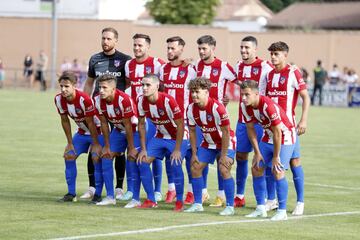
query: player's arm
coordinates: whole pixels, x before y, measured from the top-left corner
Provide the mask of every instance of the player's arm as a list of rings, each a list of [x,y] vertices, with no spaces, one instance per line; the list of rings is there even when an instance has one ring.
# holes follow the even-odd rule
[[[280,124],[278,124],[274,126],[271,126],[271,130],[273,134],[273,152],[272,167],[273,171],[278,172],[282,172],[283,170],[283,166],[280,161],[280,152],[282,140],[282,134]]]
[[[124,118],[123,121],[123,123],[125,127],[126,136],[128,144],[127,151],[128,149],[128,156],[129,158],[136,159],[138,153],[134,145],[134,140],[132,124],[131,122],[131,118]]]
[[[256,131],[253,122],[249,122],[247,123],[246,124],[247,134],[250,142],[254,149],[254,153],[252,165],[256,170],[257,168],[258,170],[260,161],[263,161],[263,158],[260,151],[259,146],[257,139]]]
[[[112,158],[112,155],[110,149],[110,142],[109,138],[110,132],[108,122],[105,116],[104,115],[100,115],[99,117],[101,124],[101,131],[103,135],[104,139],[104,148],[103,148],[101,157],[108,158]]]
[[[170,157],[172,162],[172,164],[174,160],[175,162],[180,164],[182,159],[181,158],[181,147],[183,139],[184,133],[184,120],[183,118],[179,118],[174,120],[176,125],[177,125],[176,138],[176,143],[175,148],[173,152]]]
[[[61,124],[67,140],[67,144],[65,148],[64,155],[65,160],[74,160],[76,157],[76,153],[73,144],[72,139],[71,126],[70,121],[67,115],[66,114],[62,114],[60,115],[61,119]]]
[[[131,86],[130,79],[126,77],[125,78],[125,89],[129,88]]]
[[[98,135],[96,126],[94,122],[93,116],[86,116],[85,119],[87,125],[90,132],[91,137],[93,142],[92,145],[91,149],[93,161],[94,160],[96,161],[100,156],[102,148],[98,141]]]
[[[229,125],[225,125],[227,126],[221,126],[222,137],[221,142],[221,153],[220,158],[225,158],[227,155],[229,145],[230,137],[230,130]]]
[[[137,162],[141,162],[145,159],[143,158],[147,159],[146,142],[146,133],[145,120],[145,116],[141,117],[142,116],[139,116],[138,121],[138,127],[140,139],[141,147],[141,151],[138,155]]]
[[[88,94],[90,97],[92,92],[93,91],[94,79],[95,78],[87,77],[84,87],[84,92]]]
[[[308,115],[310,104],[310,98],[307,89],[304,89],[300,91],[299,94],[302,100],[302,112],[300,120],[296,127],[297,127],[297,131],[298,135],[301,135],[305,133],[307,127],[307,123]]]

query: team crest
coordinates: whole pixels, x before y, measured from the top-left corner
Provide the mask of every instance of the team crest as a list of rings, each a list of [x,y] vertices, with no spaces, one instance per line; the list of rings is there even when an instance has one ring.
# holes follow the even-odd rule
[[[162,116],[166,115],[165,114],[164,110],[160,109],[157,111],[159,111],[159,115]]]
[[[281,83],[279,84],[284,84],[284,83],[286,80],[287,79],[283,76],[281,77],[279,82]]]
[[[120,109],[119,108],[115,108],[114,110],[116,114],[116,115],[120,115]]]
[[[182,78],[185,76],[186,72],[187,71],[181,70],[179,73],[179,77]]]
[[[213,117],[209,114],[208,116],[207,114],[207,119],[209,122],[212,121]]]
[[[212,69],[212,74],[213,76],[217,76],[219,74],[219,70],[217,68],[213,68],[215,69]]]
[[[146,66],[145,69],[146,74],[150,74],[152,70],[151,66]]]
[[[258,67],[254,67],[252,68],[252,72],[254,75],[258,75],[259,73],[259,68]]]
[[[75,110],[77,114],[81,114],[82,112],[82,110],[78,108],[75,109]]]
[[[114,60],[114,65],[115,67],[119,67],[121,62],[120,60]]]

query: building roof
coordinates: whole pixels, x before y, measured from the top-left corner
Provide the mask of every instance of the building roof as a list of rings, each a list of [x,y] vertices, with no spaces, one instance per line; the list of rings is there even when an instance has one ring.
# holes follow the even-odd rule
[[[269,22],[267,27],[272,28],[303,28],[326,29],[360,29],[360,2],[354,2],[342,2],[320,3],[294,3],[274,16]]]
[[[214,19],[216,21],[228,21],[241,20],[245,18],[251,18],[264,17],[269,19],[273,16],[273,12],[269,9],[263,4],[262,4],[260,0],[221,0],[220,5],[217,9],[217,13]],[[152,18],[146,9],[139,17],[140,21],[141,20],[153,19]]]

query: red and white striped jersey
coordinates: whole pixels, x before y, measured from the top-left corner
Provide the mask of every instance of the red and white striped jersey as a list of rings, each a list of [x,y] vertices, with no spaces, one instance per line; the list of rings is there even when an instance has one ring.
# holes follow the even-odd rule
[[[261,141],[273,144],[273,134],[270,126],[275,126],[280,124],[280,126],[282,133],[282,145],[290,145],[295,143],[296,137],[296,132],[294,126],[288,118],[285,112],[279,105],[275,103],[269,98],[265,96],[260,96],[259,104],[256,109],[250,106],[246,107],[244,103],[241,103],[241,107],[246,124],[247,123],[252,122],[256,123],[257,121],[263,128],[265,130]]]
[[[296,126],[295,113],[295,109],[297,104],[299,92],[306,89],[306,84],[303,79],[300,70],[296,67],[288,64],[285,68],[278,72],[274,69],[268,74],[267,81],[266,90],[265,94],[278,104],[284,109],[288,118],[292,120],[293,125]]]
[[[143,77],[147,74],[154,74],[158,75],[161,67],[165,62],[161,59],[152,57],[148,57],[147,59],[140,63],[137,62],[135,58],[132,59],[127,61],[125,65],[125,76],[130,80],[131,90],[131,97],[132,97],[135,102],[139,96],[142,95],[142,84],[141,82]]]
[[[158,92],[158,98],[154,104],[148,101],[147,97],[141,95],[138,99],[138,104],[139,116],[149,118],[153,122],[156,127],[156,133],[155,137],[159,138],[176,140],[177,126],[175,120],[179,119],[183,119],[183,113],[180,108],[175,99],[171,96],[162,92]],[[184,139],[188,139],[188,131],[185,127]]]
[[[189,65],[185,67],[181,65],[177,66],[172,66],[169,62],[161,67],[160,72],[160,79],[164,86],[164,92],[170,95],[175,99],[184,115],[184,118],[186,118],[185,110],[191,101],[191,96],[190,91],[188,88],[188,83],[192,80],[196,78],[196,73],[192,65]]]
[[[205,64],[203,60],[198,60],[195,66],[195,70],[197,71],[197,77],[204,77],[209,79],[212,83],[209,93],[209,96],[214,99],[219,100],[221,103],[226,91],[227,81],[232,81],[236,79],[235,71],[233,69],[231,65],[224,61],[220,60],[216,58],[211,64]]]
[[[243,81],[250,80],[254,80],[258,82],[260,95],[265,95],[266,81],[266,77],[267,75],[273,68],[272,64],[267,61],[256,58],[255,62],[254,62],[250,64],[246,64],[242,61],[239,61],[236,65],[235,69],[237,77],[238,78],[234,81],[239,81],[241,84]],[[245,122],[242,115],[241,106],[241,98],[240,96],[239,109],[239,116],[238,121],[244,123],[246,123]]]
[[[203,140],[201,144],[202,147],[210,149],[221,149],[221,145],[222,134],[221,127],[226,126],[230,129],[230,140],[228,149],[234,150],[236,145],[236,138],[233,131],[230,128],[230,122],[228,114],[225,107],[218,101],[209,97],[206,107],[202,110],[197,104],[193,103],[189,104],[187,111],[187,118],[189,126],[193,126],[198,125],[201,129],[203,136]]]
[[[99,134],[100,132],[100,121],[96,114],[95,108],[91,98],[85,93],[78,90],[75,91],[75,97],[72,101],[68,102],[60,93],[55,96],[55,104],[57,108],[59,114],[66,114],[75,121],[78,127],[77,132],[83,135],[91,135],[89,130],[86,122],[85,117],[93,117],[96,126]]]
[[[137,109],[135,104],[131,97],[126,94],[120,90],[116,89],[114,98],[112,102],[108,103],[105,99],[101,99],[99,94],[94,97],[95,101],[95,106],[99,115],[104,115],[106,119],[122,132],[125,133],[125,127],[123,123],[123,118],[130,118],[132,125],[133,132],[137,131],[138,121],[137,113]]]

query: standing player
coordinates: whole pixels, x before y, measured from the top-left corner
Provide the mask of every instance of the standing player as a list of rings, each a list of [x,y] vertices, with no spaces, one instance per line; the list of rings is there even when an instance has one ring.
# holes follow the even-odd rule
[[[142,95],[142,78],[147,74],[154,74],[159,75],[160,67],[165,63],[163,60],[149,56],[149,52],[151,41],[150,36],[143,34],[135,34],[133,37],[133,48],[134,58],[126,62],[125,67],[126,80],[127,86],[130,86],[131,94],[132,99],[136,102],[139,96]],[[156,201],[160,201],[162,198],[161,192],[162,170],[162,159],[155,159],[153,163],[153,172],[155,187],[155,195]],[[147,122],[147,141],[153,137],[154,137],[156,129],[149,119]],[[119,199],[122,200],[127,200],[131,199],[132,195],[132,189],[128,187],[128,191]],[[131,173],[128,167],[126,167],[127,181],[130,181],[131,177]]]
[[[204,35],[197,40],[198,48],[200,58],[195,66],[197,72],[197,76],[206,78],[211,80],[211,87],[209,91],[210,97],[222,103],[226,106],[228,102],[228,98],[225,96],[227,84],[227,81],[232,81],[236,79],[235,73],[232,67],[226,62],[219,59],[215,57],[215,53],[216,41],[212,36],[208,35]],[[220,207],[225,204],[225,195],[222,178],[218,166],[218,192],[216,197],[214,203],[209,206]],[[205,180],[204,185],[204,199],[209,198],[206,188],[207,184],[206,182],[207,176],[207,168],[205,168],[204,177]]]
[[[71,72],[64,72],[60,77],[58,81],[60,85],[61,93],[55,96],[55,104],[60,115],[62,127],[66,136],[67,142],[64,153],[65,165],[65,175],[68,188],[68,193],[59,201],[68,202],[76,202],[76,177],[77,175],[76,160],[79,155],[87,152],[90,146],[95,166],[100,164],[99,158],[102,148],[99,143],[103,143],[103,137],[98,135],[100,132],[100,123],[98,118],[95,114],[95,109],[91,98],[86,94],[76,89],[77,77]],[[95,176],[96,188],[93,200],[97,202],[101,200],[102,185],[101,172],[95,171]],[[73,119],[78,126],[78,130],[72,138],[71,127],[69,117]]]
[[[246,37],[241,40],[240,51],[242,60],[237,63],[235,69],[237,76],[236,82],[239,84],[246,80],[254,80],[258,82],[261,94],[265,94],[263,93],[266,83],[266,76],[268,72],[272,70],[272,66],[266,61],[259,59],[256,54],[257,50],[257,39],[251,35]],[[242,115],[241,106],[241,99],[240,97],[239,106],[239,116],[236,131],[237,142],[236,155],[236,160],[237,164],[236,171],[236,195],[234,201],[234,207],[241,207],[245,206],[245,196],[244,198],[246,181],[248,174],[248,154],[253,150],[247,134],[245,122]],[[263,129],[259,124],[255,123],[254,125],[258,141],[260,141],[263,133]]]
[[[310,102],[310,98],[307,91],[305,82],[298,68],[290,65],[286,61],[289,49],[288,45],[284,42],[275,42],[267,49],[270,51],[271,61],[275,68],[269,73],[266,88],[266,96],[270,97],[275,102],[279,104],[286,113],[287,116],[294,126],[296,126],[297,134],[299,136],[305,133],[307,125],[307,121]],[[304,210],[304,175],[300,160],[300,147],[299,138],[297,137],[295,149],[290,161],[291,169],[293,175],[293,179],[297,195],[297,204],[292,214],[295,215],[302,215]],[[267,178],[268,194],[268,206],[272,205],[275,201],[275,190],[273,178]],[[302,100],[302,114],[299,123],[296,123],[295,114],[295,110],[298,100],[298,96],[300,96]]]
[[[164,87],[164,92],[170,95],[175,99],[184,115],[184,119],[186,120],[186,116],[185,111],[189,105],[190,97],[189,90],[187,87],[189,82],[196,77],[196,73],[192,65],[184,66],[184,61],[181,57],[185,45],[185,41],[179,36],[175,36],[167,39],[167,57],[169,62],[162,67],[160,71],[160,79]],[[188,189],[185,200],[185,204],[192,204],[194,200],[191,182],[191,169],[190,171],[191,163],[191,149],[188,149],[186,156],[186,167],[188,175],[189,182]],[[170,188],[165,202],[171,203],[175,195],[175,186],[173,192]]]
[[[274,176],[276,180],[276,186],[277,196],[279,200],[279,207],[277,212],[270,220],[287,220],[286,208],[288,191],[288,184],[285,176],[285,172],[288,168],[290,159],[293,152],[296,135],[295,129],[291,122],[287,117],[283,109],[269,98],[259,94],[258,82],[251,80],[246,80],[241,85],[241,94],[242,100],[241,107],[250,141],[254,149],[254,156],[252,165],[253,187],[257,203],[257,207],[255,211],[245,216],[248,217],[267,217],[265,206],[266,183],[264,173],[266,166],[271,167]],[[264,134],[260,143],[258,143],[256,133],[254,126],[255,121],[260,123],[264,130]]]
[[[142,148],[137,160],[141,162],[140,167],[141,179],[148,197],[139,208],[151,208],[157,206],[154,195],[151,172],[149,165],[156,157],[163,159],[165,155],[170,155],[171,166],[174,177],[177,199],[175,206],[174,211],[183,211],[183,205],[184,177],[182,169],[182,161],[186,153],[188,144],[187,134],[184,135],[184,122],[183,113],[180,108],[175,99],[169,95],[158,91],[159,85],[159,79],[155,74],[145,75],[142,81],[143,85],[143,95],[139,97],[138,105],[139,113],[139,130]],[[145,147],[145,117],[149,117],[156,126],[156,135],[148,143]]]
[[[106,205],[115,204],[113,184],[113,165],[112,160],[114,156],[125,153],[126,148],[128,153],[127,155],[128,159],[127,164],[133,174],[131,176],[131,181],[128,181],[128,186],[133,189],[133,200],[127,204],[124,208],[132,208],[140,205],[140,179],[138,167],[135,162],[140,144],[139,136],[137,130],[137,126],[138,120],[137,115],[136,106],[129,96],[116,88],[116,77],[110,74],[105,74],[97,78],[99,85],[99,95],[95,96],[95,105],[99,113],[101,122],[101,126],[105,141],[105,145],[103,150],[102,167],[103,176],[108,197],[104,199],[96,205]],[[109,122],[113,124],[114,127],[109,135]]]
[[[190,139],[192,151],[191,169],[192,177],[192,181],[195,203],[188,209],[184,212],[198,212],[203,211],[202,202],[202,191],[204,182],[202,174],[203,169],[210,163],[213,164],[216,158],[219,157],[218,164],[223,180],[224,189],[226,197],[226,208],[219,215],[234,215],[234,181],[231,175],[231,167],[234,162],[236,140],[233,132],[230,128],[230,121],[225,107],[218,101],[210,97],[211,81],[205,78],[197,78],[188,84],[191,93],[193,102],[188,107],[187,114],[190,131]],[[201,129],[204,139],[199,148],[196,145],[196,134],[195,125],[198,125]]]
[[[124,67],[127,60],[131,59],[131,57],[116,50],[116,45],[118,41],[118,33],[116,29],[109,27],[103,29],[101,43],[103,51],[95,54],[90,58],[89,62],[88,77],[85,83],[84,90],[90,96],[93,91],[93,96],[98,93],[98,83],[94,82],[96,78],[104,74],[111,74],[115,76],[117,80],[117,88],[125,92],[125,74]],[[115,188],[116,197],[119,198],[123,193],[122,189],[123,187],[123,182],[125,171],[125,155],[115,157],[116,185],[116,190]],[[94,193],[94,168],[89,156],[88,160],[89,190],[79,198],[91,198]],[[93,90],[95,83],[95,89]]]

